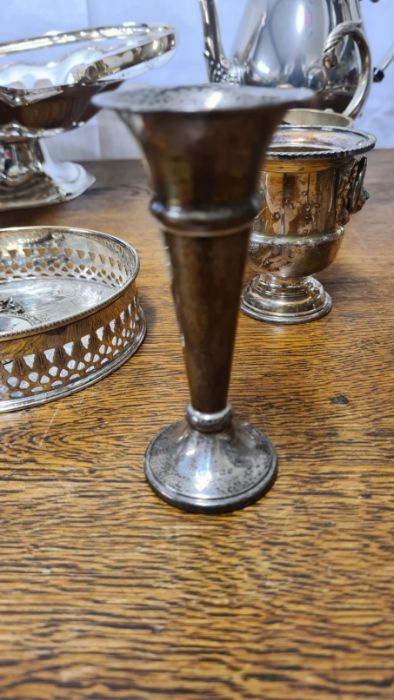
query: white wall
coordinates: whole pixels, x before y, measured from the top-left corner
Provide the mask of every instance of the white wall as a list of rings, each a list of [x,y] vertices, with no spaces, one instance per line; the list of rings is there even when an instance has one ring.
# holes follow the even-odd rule
[[[357,120],[357,125],[364,130],[374,133],[378,139],[377,146],[383,148],[394,147],[394,61],[387,70],[384,81],[373,84],[368,99],[363,108],[362,113]],[[365,28],[372,53],[373,65],[376,66],[394,42],[394,0],[381,0],[376,4],[367,0],[361,0]]]
[[[124,21],[161,22],[175,26],[177,31],[177,50],[173,59],[161,69],[145,73],[138,81],[153,84],[181,84],[205,82],[207,78],[202,53],[202,38],[198,0],[0,0],[0,42],[40,34],[52,29],[61,30],[120,23]],[[112,113],[103,113],[82,128],[48,140],[50,151],[56,157],[80,160],[98,158],[127,158],[136,154],[135,148],[125,129]],[[394,62],[387,71],[386,79],[381,84],[374,84],[362,114],[357,121],[358,126],[377,135],[379,147],[394,147]],[[381,0],[377,5],[367,0],[361,0],[363,15],[375,65],[394,41],[394,0]],[[243,0],[217,0],[224,43],[230,48],[244,4]]]

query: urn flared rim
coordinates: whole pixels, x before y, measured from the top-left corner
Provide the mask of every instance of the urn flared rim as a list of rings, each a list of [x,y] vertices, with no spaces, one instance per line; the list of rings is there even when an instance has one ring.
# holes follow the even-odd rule
[[[374,148],[377,139],[371,134],[354,128],[325,126],[307,126],[281,125],[277,130],[267,151],[266,160],[272,161],[279,160],[287,160],[291,161],[302,160],[334,160],[363,154]]]

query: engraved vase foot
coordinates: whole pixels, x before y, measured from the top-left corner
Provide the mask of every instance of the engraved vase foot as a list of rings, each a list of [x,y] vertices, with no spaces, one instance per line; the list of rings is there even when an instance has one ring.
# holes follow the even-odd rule
[[[271,276],[257,275],[245,285],[241,300],[241,310],[246,314],[257,320],[286,324],[304,323],[318,319],[325,315],[331,310],[332,304],[331,298],[319,281],[312,277],[298,278],[293,280],[277,278]]]
[[[184,420],[169,426],[159,432],[149,445],[145,457],[145,474],[154,491],[167,502],[182,509],[194,512],[219,513],[235,510],[254,502],[272,486],[276,476],[276,455],[272,444],[262,432],[233,416],[229,410],[211,415],[200,414],[189,407]]]

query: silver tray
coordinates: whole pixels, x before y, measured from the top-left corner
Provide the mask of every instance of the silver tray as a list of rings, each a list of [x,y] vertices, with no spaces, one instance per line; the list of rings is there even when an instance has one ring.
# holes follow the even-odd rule
[[[98,112],[89,100],[100,91],[115,89],[125,80],[162,65],[173,55],[175,44],[174,30],[169,26],[140,24],[130,22],[118,26],[94,28],[67,32],[53,32],[39,37],[0,44],[0,211],[63,202],[78,196],[94,182],[94,178],[79,165],[71,163],[53,163],[42,148],[39,139],[55,135],[82,125]]]
[[[131,246],[112,236],[94,231],[57,227],[0,228],[0,412],[10,411],[50,401],[86,387],[112,372],[134,354],[144,338],[146,327],[144,315],[138,299],[136,282],[139,266],[138,254]]]

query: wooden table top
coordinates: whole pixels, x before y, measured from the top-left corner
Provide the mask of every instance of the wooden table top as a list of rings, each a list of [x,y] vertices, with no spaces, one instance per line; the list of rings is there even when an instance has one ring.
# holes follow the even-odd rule
[[[142,464],[145,447],[158,429],[181,417],[188,393],[159,237],[147,210],[147,189],[138,163],[114,162],[88,165],[98,180],[88,193],[65,205],[3,214],[0,225],[56,224],[104,230],[132,242],[142,256],[138,284],[148,323],[148,336],[136,355],[119,370],[96,385],[57,402],[0,417],[1,443],[0,478],[0,696],[2,700],[92,699],[137,700],[181,698],[185,700],[375,700],[394,697],[393,408],[393,151],[372,153],[366,182],[372,197],[362,212],[352,218],[336,262],[320,276],[333,298],[333,312],[315,323],[290,327],[265,324],[240,315],[230,396],[235,410],[270,436],[278,452],[279,476],[272,490],[256,504],[228,516],[199,516],[178,511],[159,500],[145,483]]]

